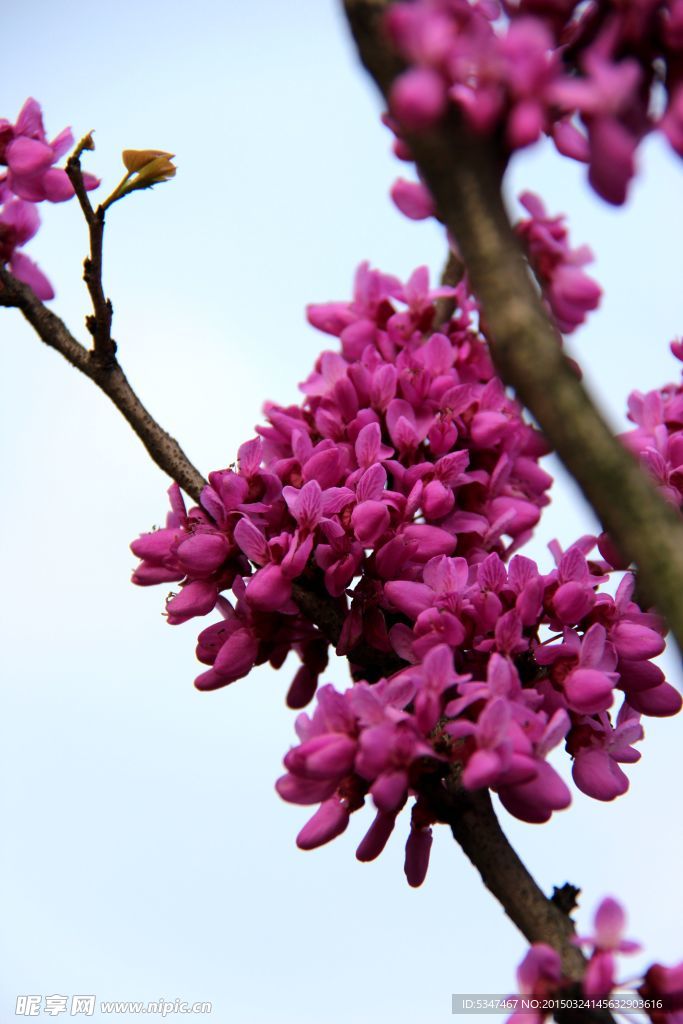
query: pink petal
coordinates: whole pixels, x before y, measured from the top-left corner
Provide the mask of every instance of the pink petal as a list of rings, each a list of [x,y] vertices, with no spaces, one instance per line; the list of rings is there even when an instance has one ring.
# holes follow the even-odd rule
[[[248,628],[241,628],[234,631],[218,652],[214,664],[214,670],[223,678],[225,683],[229,683],[247,675],[255,663],[258,649],[258,643],[253,633]]]
[[[35,99],[29,97],[25,102],[18,116],[15,128],[17,135],[25,135],[39,138],[45,141],[45,133],[43,124],[41,107]]]
[[[628,790],[629,786],[628,778],[616,762],[605,750],[599,749],[579,750],[576,755],[572,769],[572,775],[575,783],[580,790],[589,796],[602,801],[610,801],[623,794]]]
[[[419,887],[423,882],[427,873],[432,842],[432,828],[420,829],[411,828],[406,845],[404,869],[408,883],[412,887]]]
[[[261,611],[277,611],[287,604],[291,596],[292,588],[291,581],[286,579],[280,566],[270,564],[257,571],[247,584],[246,599],[251,606]]]
[[[66,201],[73,197],[74,193],[74,188],[64,169],[52,168],[46,172],[42,176],[41,182],[45,197],[48,201],[56,203]]]
[[[610,897],[606,897],[597,908],[594,919],[595,935],[595,943],[604,950],[616,949],[620,942],[626,925],[626,916],[623,908],[617,901]]]
[[[647,690],[634,693],[629,691],[627,698],[629,705],[637,711],[643,714],[654,717],[667,717],[677,714],[683,705],[683,699],[678,691],[668,683],[664,682],[659,685]]]
[[[234,529],[234,540],[251,561],[258,565],[263,565],[270,559],[266,539],[259,529],[248,518],[241,518]]]
[[[405,581],[391,581],[385,584],[384,593],[391,606],[403,612],[411,618],[416,619],[420,613],[432,605],[434,597],[432,589],[424,584]]]
[[[32,288],[36,296],[42,301],[48,301],[54,298],[55,294],[51,284],[47,278],[33,261],[23,253],[15,251],[12,256],[10,263],[10,268],[15,277]]]
[[[370,791],[375,804],[380,811],[387,813],[395,812],[401,805],[404,800],[408,786],[408,777],[406,771],[390,771],[380,775],[371,786]]]
[[[356,537],[366,547],[373,546],[387,530],[389,523],[389,512],[387,506],[379,501],[366,501],[356,506],[352,514],[351,521]]]
[[[187,584],[180,589],[179,593],[168,600],[166,607],[169,623],[174,625],[183,623],[193,617],[207,615],[215,606],[218,595],[216,584],[198,580]]]
[[[611,706],[614,698],[613,689],[614,684],[608,675],[595,669],[580,668],[573,671],[565,680],[563,686],[567,700],[571,708],[584,714],[591,714],[605,710]]]
[[[337,797],[332,797],[324,802],[313,816],[298,834],[296,841],[297,845],[300,849],[307,850],[313,849],[330,841],[342,833],[347,827],[349,820],[349,812]]]
[[[328,799],[336,790],[336,781],[326,780],[322,781],[303,779],[287,774],[278,779],[275,785],[276,790],[281,797],[288,802],[303,805],[311,805]]]
[[[53,151],[46,143],[22,136],[13,140],[6,149],[6,162],[13,174],[22,177],[34,175],[49,168],[53,161]]]
[[[390,107],[393,115],[407,128],[417,131],[431,127],[445,112],[447,105],[447,95],[445,83],[437,72],[426,68],[414,68],[403,73],[395,80],[390,97]]]
[[[18,199],[13,199],[5,205],[0,214],[0,223],[12,227],[15,234],[16,244],[23,245],[33,237],[39,229],[41,221],[40,216],[34,204]]]
[[[495,751],[481,749],[474,752],[463,771],[462,780],[467,789],[476,789],[495,784],[501,770],[501,759]]]
[[[398,178],[391,188],[390,193],[392,199],[397,208],[409,219],[417,221],[424,220],[435,215],[436,210],[431,195],[426,187],[420,183]]]
[[[366,862],[374,860],[383,850],[395,826],[395,815],[378,812],[373,823],[356,850],[356,856],[359,861]]]
[[[229,551],[229,543],[224,536],[217,534],[196,534],[181,542],[177,549],[178,558],[190,574],[206,574],[216,571],[224,561]]]
[[[583,993],[590,998],[607,997],[615,985],[614,971],[615,967],[613,956],[609,953],[598,953],[591,958],[586,970],[583,981]]]

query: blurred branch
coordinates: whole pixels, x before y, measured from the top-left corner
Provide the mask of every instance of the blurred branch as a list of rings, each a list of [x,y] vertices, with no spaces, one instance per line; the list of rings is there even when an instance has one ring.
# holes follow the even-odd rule
[[[512,386],[537,421],[621,550],[636,562],[645,591],[667,619],[681,647],[683,639],[683,523],[609,429],[560,349],[556,330],[546,316],[511,228],[500,191],[505,158],[494,141],[473,135],[453,111],[428,133],[404,133],[421,177],[431,191],[440,218],[456,240],[473,289],[482,306],[494,361],[503,381]],[[530,942],[546,941],[560,952],[567,975],[578,981],[585,969],[585,960],[571,942],[574,928],[570,918],[540,890],[510,846],[495,817],[488,792],[468,794],[453,781],[437,797],[443,819],[449,823],[457,841],[480,872],[484,883]],[[345,0],[344,7],[361,59],[387,101],[393,82],[405,67],[383,33],[382,19],[388,4],[383,0]],[[585,1020],[606,1019],[603,1015],[583,1010]]]
[[[505,383],[511,385],[540,426],[620,550],[637,564],[642,591],[664,616],[683,650],[683,518],[661,495],[641,467],[610,430],[560,348],[557,331],[549,321],[513,233],[500,190],[505,160],[495,141],[471,133],[454,110],[433,129],[423,133],[404,133],[420,173],[431,192],[440,218],[458,243],[473,291],[481,304],[495,364]],[[386,0],[345,0],[345,9],[361,59],[386,98],[403,65],[389,45],[381,26]]]
[[[459,257],[453,251],[449,250],[448,258],[441,275],[440,283],[445,286],[454,287],[458,285],[464,276],[465,272],[464,265]],[[435,302],[436,311],[434,318],[434,324],[437,328],[450,320],[456,310],[456,299],[452,297],[442,297]]]
[[[556,328],[549,322],[510,224],[501,195],[501,179],[506,160],[493,140],[472,134],[453,111],[436,128],[422,134],[404,134],[421,176],[432,193],[440,218],[456,240],[474,292],[481,304],[494,362],[503,381],[512,387],[536,420],[620,550],[638,566],[641,592],[664,616],[683,650],[683,520],[658,492],[654,484],[611,431],[559,346]],[[381,26],[386,0],[345,0],[345,9],[363,63],[387,99],[394,79],[405,67],[389,45]]]

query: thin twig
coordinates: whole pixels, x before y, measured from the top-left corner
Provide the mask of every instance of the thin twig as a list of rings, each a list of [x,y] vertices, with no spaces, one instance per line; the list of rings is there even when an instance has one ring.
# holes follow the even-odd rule
[[[74,153],[67,162],[66,171],[72,184],[88,227],[90,244],[90,254],[84,262],[84,279],[90,295],[93,307],[93,315],[86,317],[86,325],[93,338],[94,353],[99,361],[105,364],[115,361],[116,344],[111,335],[113,308],[111,302],[105,295],[102,282],[103,262],[103,241],[105,221],[105,212],[102,206],[92,207],[84,183],[80,160],[83,149],[92,148],[92,139],[87,135],[79,144]]]

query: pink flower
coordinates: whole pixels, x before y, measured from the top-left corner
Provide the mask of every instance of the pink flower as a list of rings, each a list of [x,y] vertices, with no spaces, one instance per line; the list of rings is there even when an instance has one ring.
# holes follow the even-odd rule
[[[552,218],[547,215],[542,202],[537,196],[527,192],[520,196],[520,202],[531,215],[530,219],[520,221],[514,228],[525,246],[531,264],[543,289],[544,295],[561,331],[569,334],[585,321],[587,313],[597,308],[601,295],[601,288],[582,271],[581,267],[593,260],[591,250],[585,246],[575,250],[569,248],[567,231],[563,224],[564,216]]]
[[[626,792],[629,785],[628,778],[618,765],[622,763],[636,763],[640,758],[640,753],[634,749],[633,744],[643,738],[643,730],[640,724],[640,715],[625,702],[617,715],[616,728],[612,725],[606,712],[578,721],[568,740],[567,749],[574,757],[572,776],[578,788],[588,795],[600,800],[610,801]]]
[[[445,0],[415,0],[391,4],[386,17],[387,30],[408,67],[395,82],[387,123],[397,135],[395,150],[402,160],[412,159],[402,132],[427,130],[452,105],[475,133],[494,136],[511,152],[533,143],[546,133],[553,138],[559,153],[588,164],[590,185],[609,203],[622,205],[634,173],[636,150],[648,133],[658,128],[666,135],[677,153],[683,153],[683,121],[678,64],[683,32],[680,0],[663,5],[649,1],[612,7],[607,18],[598,17],[593,8],[579,10],[571,0],[520,0],[514,3],[467,3]],[[557,273],[554,313],[569,331],[582,321],[597,300],[595,287],[579,268],[584,258],[572,269],[568,266]],[[656,90],[664,88],[666,115],[657,119],[660,98]]]
[[[435,207],[431,196],[425,185],[418,182],[411,182],[404,179],[398,179],[391,188],[390,194],[393,201],[400,211],[408,218],[414,220],[424,220],[435,215]]]
[[[556,995],[565,981],[562,970],[561,959],[556,950],[544,943],[533,943],[517,970],[519,994],[541,1000]],[[529,1011],[518,1009],[507,1019],[506,1024],[542,1024],[548,1015],[539,1009]]]
[[[607,897],[599,904],[594,917],[594,931],[592,935],[577,937],[573,940],[577,945],[592,946],[592,952],[583,981],[583,991],[588,997],[597,998],[609,995],[615,985],[616,953],[635,953],[641,949],[639,943],[623,938],[626,925],[626,915],[621,905],[611,897]]]
[[[28,202],[60,202],[70,199],[75,193],[65,170],[53,166],[73,145],[74,140],[70,129],[65,129],[49,143],[43,125],[41,108],[34,99],[29,98],[25,103],[14,126],[0,122],[0,164],[5,164],[8,169],[4,178],[0,178],[0,199],[4,191],[11,193]],[[83,176],[85,188],[90,191],[99,185],[99,180],[86,172]]]
[[[425,68],[409,70],[398,77],[393,84],[390,97],[390,105],[392,113],[401,124],[412,131],[419,131],[430,128],[447,110],[447,90],[445,82],[436,71]]]
[[[54,298],[54,291],[49,281],[32,260],[19,249],[35,235],[40,224],[39,214],[33,204],[11,197],[0,210],[0,263],[6,263],[15,277],[31,287],[38,298],[44,301]]]
[[[651,1001],[655,1008],[651,1009],[648,1014],[653,1024],[683,1024],[683,961],[675,966],[669,967],[656,963],[650,966],[644,976],[644,980],[638,991],[642,998]],[[661,1009],[656,1008],[661,1000]]]

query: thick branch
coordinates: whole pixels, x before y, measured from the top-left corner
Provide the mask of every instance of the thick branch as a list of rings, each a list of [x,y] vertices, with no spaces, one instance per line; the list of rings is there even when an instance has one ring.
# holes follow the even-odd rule
[[[463,278],[465,271],[464,265],[460,259],[454,252],[449,250],[448,258],[441,275],[441,284],[451,287],[457,286]],[[442,297],[435,302],[436,309],[434,317],[434,324],[436,328],[448,322],[454,314],[456,307],[456,299],[452,297]]]
[[[494,361],[503,380],[514,388],[521,401],[527,406],[622,552],[637,564],[642,591],[664,616],[683,650],[683,521],[612,433],[560,349],[555,329],[547,318],[510,225],[501,196],[501,176],[504,160],[493,142],[472,135],[453,113],[431,132],[406,136],[420,173],[432,192],[440,217],[456,239],[474,291],[482,305]],[[381,16],[387,5],[383,0],[345,0],[346,11],[363,61],[386,97],[402,64],[388,46],[381,27]]]
[[[612,434],[560,350],[556,330],[548,320],[515,239],[501,198],[501,180],[506,159],[493,143],[471,135],[453,112],[434,131],[406,137],[421,175],[433,195],[440,218],[457,241],[475,294],[481,302],[494,361],[503,380],[514,387],[521,401],[528,407],[622,551],[637,563],[644,589],[667,619],[681,647],[683,639],[683,522]],[[436,799],[457,840],[509,917],[530,942],[546,941],[560,952],[567,975],[578,981],[585,971],[585,959],[570,942],[574,930],[570,918],[541,891],[501,831],[487,791],[468,795],[454,780]],[[387,100],[394,78],[403,70],[403,64],[388,44],[381,27],[386,0],[344,0],[347,16],[362,60]],[[602,1014],[584,1011],[583,1020],[605,1020]]]

